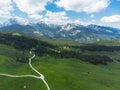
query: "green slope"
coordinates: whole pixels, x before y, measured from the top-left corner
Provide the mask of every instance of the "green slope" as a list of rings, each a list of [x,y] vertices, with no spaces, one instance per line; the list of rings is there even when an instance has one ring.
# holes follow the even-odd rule
[[[120,88],[119,84],[120,82],[119,77],[120,73],[119,71],[120,67],[120,63],[112,63],[106,66],[100,65],[96,65],[88,64],[78,60],[70,59],[63,59],[57,58],[47,57],[43,56],[45,57],[37,57],[33,60],[37,61],[33,63],[33,66],[35,66],[35,68],[44,74],[51,88],[51,90],[119,90]],[[47,90],[45,86],[42,81],[36,79],[30,78],[12,78],[0,76],[0,90]],[[10,63],[6,65],[7,61],[6,62],[7,57],[3,56],[0,56],[0,65],[1,67],[0,72],[4,73],[17,74],[36,74],[29,69],[31,68],[27,67],[27,64],[17,65],[10,64]],[[22,88],[26,85],[26,89]]]
[[[59,45],[54,48],[52,45],[46,42],[41,42],[40,44],[41,46],[45,53],[44,55],[37,55],[32,61],[33,66],[38,70],[45,75],[47,81],[51,89],[52,90],[120,90],[120,84],[119,86],[120,80],[120,62],[119,62],[114,58],[119,58],[119,51],[109,52],[111,51],[81,51],[78,44],[77,43],[75,48],[72,43],[72,47],[67,45]],[[11,42],[9,42],[9,37],[8,40],[9,44],[8,45],[0,44],[0,73],[6,73],[15,75],[30,74],[37,75],[29,66],[26,58],[22,58],[23,61],[25,60],[25,62],[18,61],[17,62],[16,56],[17,55],[23,56],[26,55],[28,59],[30,57],[28,53],[29,51],[28,49],[23,50],[19,48],[14,47],[19,36],[15,40],[15,41],[11,39]],[[44,84],[41,80],[39,80],[32,78],[13,78],[0,76],[0,90],[47,90]],[[114,61],[114,62],[109,63],[106,65],[94,65],[87,62],[83,62],[82,58],[77,59],[76,57],[72,58],[72,56],[70,58],[69,52],[71,55],[73,54],[77,54],[76,51],[81,53],[85,55],[99,55],[111,57]],[[57,56],[52,55],[49,53],[53,51],[61,49],[61,51],[65,51],[64,54],[60,53],[64,56],[64,55],[66,56],[62,58]],[[26,41],[22,43],[27,47],[29,47]],[[24,38],[27,40],[31,41],[31,39],[29,38]],[[119,46],[115,44],[113,45],[108,45],[111,46]],[[63,48],[65,47],[70,47],[68,48]],[[23,52],[26,52],[22,55]],[[2,40],[4,41],[3,37]],[[34,41],[33,37],[32,40]],[[19,57],[17,57],[17,58],[21,58]],[[26,88],[23,87],[27,86],[26,87]]]

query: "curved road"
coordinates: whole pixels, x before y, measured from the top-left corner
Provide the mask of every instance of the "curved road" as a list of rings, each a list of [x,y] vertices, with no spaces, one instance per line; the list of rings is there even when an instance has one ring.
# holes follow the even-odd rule
[[[45,78],[43,74],[42,74],[33,67],[31,63],[32,59],[35,58],[35,54],[33,54],[34,55],[30,58],[29,59],[29,65],[32,70],[36,72],[39,76],[31,75],[13,75],[2,73],[0,73],[0,76],[12,77],[15,78],[20,77],[18,78],[26,77],[30,77],[38,79],[41,79],[43,81],[47,88],[47,90],[50,90],[50,88],[48,84],[45,80]],[[32,52],[30,50],[30,54],[32,54]]]

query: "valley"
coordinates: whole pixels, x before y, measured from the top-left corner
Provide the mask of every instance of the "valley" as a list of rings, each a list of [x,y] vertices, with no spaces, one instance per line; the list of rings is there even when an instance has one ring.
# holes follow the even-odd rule
[[[35,68],[39,71],[43,73],[47,82],[48,83],[51,90],[80,90],[80,89],[85,90],[90,90],[88,89],[97,90],[119,90],[119,74],[120,76],[119,70],[120,66],[119,59],[119,49],[112,51],[109,50],[113,47],[112,46],[116,47],[120,47],[120,43],[117,41],[100,41],[93,44],[87,44],[92,47],[96,45],[97,48],[101,48],[101,45],[105,46],[103,47],[108,47],[108,50],[101,51],[94,49],[97,51],[92,51],[88,49],[84,51],[81,50],[80,47],[87,47],[87,45],[85,44],[71,43],[73,44],[67,44],[63,43],[62,45],[63,40],[58,42],[57,44],[53,42],[51,44],[48,39],[47,42],[43,40],[38,40],[32,37],[24,36],[25,35],[18,36],[11,34],[1,34],[0,55],[0,64],[1,68],[0,69],[0,73],[7,73],[11,75],[33,75],[37,76],[37,72],[36,74],[33,70],[32,71],[28,64],[29,55],[29,51],[32,47],[36,55],[36,57],[32,59],[32,63]],[[18,78],[12,78],[8,77],[0,76],[0,81],[3,83],[0,83],[0,90],[7,90],[5,89],[14,90],[42,90],[46,90],[46,87],[42,81],[43,80],[39,80],[32,78],[28,77]],[[36,44],[28,44],[32,42],[36,42]],[[103,56],[108,58],[104,60],[105,59],[102,59]],[[101,61],[100,62],[98,57],[102,58],[100,59]],[[11,40],[12,36],[13,37],[15,38]],[[94,61],[90,62],[92,61],[90,60],[96,60]],[[17,43],[17,47],[15,46]],[[23,46],[24,44],[24,48],[22,48]],[[88,55],[88,59],[86,58]],[[22,40],[23,38],[24,42]],[[4,40],[4,42],[1,41]],[[115,42],[115,44],[112,43]],[[61,51],[59,52],[56,51]],[[76,54],[78,53],[79,55]]]
[[[0,0],[0,90],[120,90],[120,36],[120,0],[58,0]]]

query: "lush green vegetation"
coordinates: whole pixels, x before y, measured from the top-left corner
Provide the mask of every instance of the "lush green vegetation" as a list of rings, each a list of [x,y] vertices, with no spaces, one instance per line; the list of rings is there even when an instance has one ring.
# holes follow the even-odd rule
[[[17,49],[26,51],[24,50],[31,50],[33,48],[35,53],[39,56],[48,55],[56,57],[67,58],[74,58],[79,59],[83,61],[91,63],[96,65],[99,64],[108,64],[106,63],[111,62],[114,61],[107,56],[93,55],[88,55],[80,53],[80,51],[77,51],[75,50],[76,46],[68,46],[67,45],[68,49],[67,48],[63,48],[66,46],[55,45],[48,43],[44,41],[37,40],[37,39],[25,36],[21,36],[9,34],[8,33],[6,34],[0,34],[0,41],[1,43],[15,47]],[[20,54],[18,54],[20,55],[15,57],[23,57],[25,55],[24,53]],[[86,46],[79,46],[81,47],[83,47],[80,49],[87,49],[87,47]],[[21,61],[24,59],[22,58],[23,59],[19,59],[16,61],[27,62],[25,61]],[[101,48],[105,49],[106,47],[104,48],[99,46],[97,47],[96,48],[96,49],[100,48],[101,50]],[[95,46],[92,46],[93,50]],[[77,48],[78,50],[79,48],[79,47],[78,45]],[[25,59],[26,61],[26,56],[24,57]],[[108,50],[110,49],[109,47]],[[112,48],[115,49],[117,48]],[[23,54],[23,56],[21,55]],[[91,50],[91,47],[90,48]]]
[[[120,83],[119,78],[120,73],[119,72],[120,67],[120,63],[114,63],[116,62],[106,65],[108,66],[100,65],[96,65],[88,64],[79,60],[75,59],[67,59],[55,58],[48,56],[44,56],[40,57],[38,56],[33,60],[33,64],[37,70],[38,70],[43,73],[46,77],[46,79],[48,82],[51,88],[51,90],[74,90],[81,90],[79,89],[86,90],[109,90],[118,90],[120,89],[119,84]],[[4,77],[0,76],[0,81],[3,83],[0,83],[0,89],[3,90],[9,89],[10,90],[46,90],[46,88],[42,81],[36,79],[30,78],[14,78]],[[12,61],[12,56],[11,58],[3,55],[0,55],[0,63],[1,69],[0,67],[0,72],[4,73],[15,74],[36,74],[29,68],[27,63],[22,63],[24,64],[19,63],[15,63],[13,59]],[[14,48],[10,47],[7,47],[8,49],[12,48],[11,50]],[[26,89],[22,88],[26,85]],[[4,45],[1,46],[4,47]],[[17,52],[19,52],[18,50]],[[9,52],[8,53],[9,55]]]
[[[119,56],[120,51],[118,50],[110,51],[111,47],[117,47],[119,46],[117,41],[114,45],[105,45],[105,41],[103,44],[103,48],[101,48],[102,43],[100,42],[95,43],[97,44],[91,44],[87,46],[97,45],[96,47],[100,49],[96,50],[90,50],[86,49],[86,45],[82,44],[81,45],[75,44],[76,43],[70,45],[62,44],[61,45],[51,44],[42,40],[37,40],[37,39],[26,36],[20,35],[1,34],[0,37],[0,73],[16,74],[20,75],[25,74],[31,74],[36,75],[36,73],[32,71],[28,64],[29,52],[31,49],[35,52],[37,56],[32,60],[33,66],[38,70],[44,74],[48,83],[50,86],[51,90],[120,90],[120,85],[119,87],[120,79],[119,81],[120,71],[119,73],[120,67]],[[0,76],[0,90],[47,90],[43,82],[39,80],[32,78],[12,78]],[[84,45],[86,50],[81,50],[84,49],[79,47],[83,47]],[[107,51],[104,47],[107,47]],[[100,50],[104,48],[105,50]],[[23,87],[26,86],[26,88]]]

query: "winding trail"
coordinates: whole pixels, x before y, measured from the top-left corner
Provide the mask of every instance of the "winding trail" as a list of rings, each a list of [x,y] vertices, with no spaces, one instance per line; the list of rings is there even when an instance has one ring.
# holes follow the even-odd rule
[[[32,54],[34,55],[33,56],[29,58],[29,65],[32,70],[36,72],[39,76],[31,75],[9,75],[11,74],[0,73],[0,76],[4,76],[8,77],[17,78],[30,77],[38,79],[41,79],[43,81],[47,88],[47,90],[50,90],[50,88],[48,84],[45,79],[44,75],[34,68],[31,63],[33,61],[31,60],[35,58],[35,54],[34,54],[30,51],[30,54]]]

